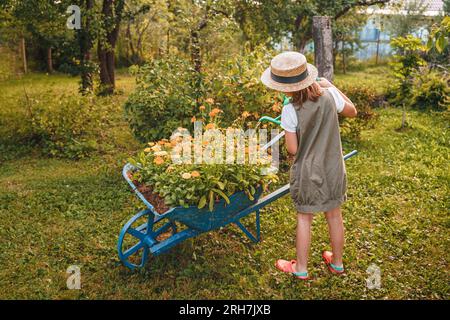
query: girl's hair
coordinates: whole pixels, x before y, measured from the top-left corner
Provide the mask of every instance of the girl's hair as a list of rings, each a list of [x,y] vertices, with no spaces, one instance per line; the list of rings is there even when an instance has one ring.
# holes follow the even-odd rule
[[[303,103],[309,100],[315,102],[317,101],[319,97],[323,94],[323,92],[320,86],[317,82],[312,83],[310,86],[299,91],[294,92],[292,102],[300,107],[304,104]]]

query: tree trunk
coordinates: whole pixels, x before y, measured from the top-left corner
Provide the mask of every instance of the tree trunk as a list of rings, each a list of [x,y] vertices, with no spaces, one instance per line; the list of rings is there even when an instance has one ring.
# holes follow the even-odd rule
[[[106,35],[105,39],[99,39],[97,52],[99,61],[101,89],[101,94],[110,94],[114,93],[115,85],[115,57],[114,52],[119,32],[120,25],[124,4],[124,0],[103,0],[102,10],[103,18],[109,23],[106,23]]]
[[[53,73],[54,69],[53,68],[52,51],[52,48],[50,47],[48,47],[47,50],[47,69],[48,73]]]
[[[91,16],[90,16],[92,8],[93,8],[94,0],[84,0],[84,7],[86,11],[84,22],[84,26],[79,30],[77,30],[78,41],[80,48],[80,54],[81,78],[80,91],[84,94],[88,92],[93,90],[93,80],[91,60],[91,51],[93,46],[93,42],[90,29],[91,21]]]
[[[324,77],[330,81],[334,80],[333,79],[334,68],[333,67],[333,46],[331,25],[331,21],[330,17],[324,16],[313,16],[313,27],[312,29],[314,42],[315,60],[315,64],[318,69],[319,75],[320,77]]]
[[[199,31],[197,30],[192,30],[191,33],[191,58],[194,66],[194,70],[199,73],[201,72],[202,62],[201,57],[200,46],[199,35]]]
[[[23,70],[25,74],[28,72],[27,63],[26,50],[25,39],[22,35],[22,38],[20,40],[20,51],[22,56]]]
[[[343,70],[343,74],[346,74],[346,56],[345,45],[345,41],[342,41],[342,62]]]

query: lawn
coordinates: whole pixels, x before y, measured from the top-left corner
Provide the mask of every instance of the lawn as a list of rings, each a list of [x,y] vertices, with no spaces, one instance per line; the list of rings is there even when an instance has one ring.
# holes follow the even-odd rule
[[[77,161],[43,157],[34,147],[0,144],[0,236],[2,247],[0,254],[0,299],[7,299],[216,299],[220,298],[275,299],[449,299],[449,231],[450,223],[449,116],[442,113],[408,111],[408,120],[412,127],[402,131],[397,130],[401,121],[401,111],[393,108],[377,109],[379,120],[374,128],[363,132],[360,140],[344,142],[344,151],[359,150],[359,155],[347,161],[348,183],[348,200],[343,207],[346,231],[345,261],[347,272],[343,277],[332,277],[321,262],[320,251],[329,248],[325,218],[319,214],[314,221],[310,271],[314,279],[308,283],[301,282],[277,271],[274,266],[276,258],[294,258],[295,212],[290,197],[286,196],[265,208],[262,215],[262,241],[256,245],[245,239],[236,227],[227,227],[186,241],[164,255],[151,259],[143,270],[133,272],[120,265],[115,245],[122,225],[143,206],[132,195],[119,170],[129,156],[139,148],[121,117],[122,109],[118,108],[116,120],[108,138],[114,140],[114,150]],[[23,80],[0,83],[0,116],[7,119],[24,112],[20,101],[24,86],[29,94],[36,94],[47,89],[76,93],[77,79],[64,76],[31,75]],[[81,290],[68,290],[66,286],[66,269],[71,265],[81,266]],[[113,98],[120,105],[133,87],[133,79],[123,73],[117,81],[123,92]],[[381,269],[381,288],[367,289],[368,268],[373,263]],[[339,75],[338,82],[359,76],[369,83],[381,79],[382,71],[375,72]]]

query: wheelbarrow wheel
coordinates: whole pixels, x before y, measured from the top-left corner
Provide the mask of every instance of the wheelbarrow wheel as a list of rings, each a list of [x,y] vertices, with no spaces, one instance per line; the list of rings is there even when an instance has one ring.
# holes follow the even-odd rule
[[[125,224],[120,233],[119,236],[117,248],[119,257],[124,265],[131,269],[140,268],[144,266],[148,259],[150,252],[149,246],[157,242],[148,235],[152,232],[152,228],[154,216],[150,210],[143,210],[134,216]]]

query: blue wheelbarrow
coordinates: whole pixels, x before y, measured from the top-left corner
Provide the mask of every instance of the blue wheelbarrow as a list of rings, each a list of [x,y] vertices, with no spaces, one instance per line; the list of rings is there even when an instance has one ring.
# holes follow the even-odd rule
[[[265,196],[261,197],[263,192],[262,188],[257,189],[254,200],[250,200],[244,192],[238,192],[230,197],[230,203],[226,204],[223,199],[215,204],[213,211],[210,211],[206,208],[200,209],[196,206],[171,208],[163,213],[158,213],[152,204],[148,201],[129,177],[129,172],[138,169],[128,163],[123,168],[123,176],[139,199],[145,204],[146,208],[135,215],[124,225],[120,233],[117,246],[119,258],[124,265],[132,269],[143,267],[150,255],[157,256],[167,251],[183,241],[209,231],[215,230],[230,224],[235,224],[252,242],[260,242],[260,209],[290,192],[290,186],[287,184]],[[250,232],[242,223],[241,219],[255,212],[255,233]],[[268,121],[279,124],[279,118],[262,117],[261,121]],[[283,136],[284,131],[266,145],[271,145]],[[345,160],[355,155],[358,151],[354,150],[344,156]],[[182,230],[178,230],[177,223],[187,227]]]

